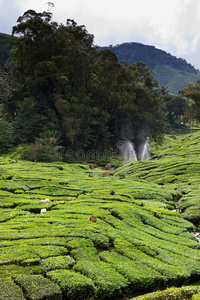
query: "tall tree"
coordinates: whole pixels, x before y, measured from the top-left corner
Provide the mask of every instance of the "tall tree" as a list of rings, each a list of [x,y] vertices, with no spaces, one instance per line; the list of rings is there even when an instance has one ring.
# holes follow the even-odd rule
[[[30,142],[33,137],[32,133],[52,129],[60,133],[65,147],[76,149],[97,149],[101,151],[110,145],[116,145],[120,137],[125,135],[133,141],[139,144],[140,140],[149,137],[159,141],[164,131],[164,123],[163,100],[157,84],[150,71],[142,62],[129,66],[123,63],[119,63],[115,54],[107,49],[98,52],[93,43],[94,37],[86,31],[85,26],[79,26],[74,20],[68,19],[65,25],[50,21],[52,17],[50,12],[37,13],[30,9],[23,16],[18,18],[18,25],[13,27],[13,34],[19,35],[15,42],[12,53],[12,58],[14,65],[14,75],[13,86],[17,92],[16,97],[16,110],[15,123],[17,127],[21,126],[20,119],[24,119],[23,123],[26,128],[20,131],[24,136],[20,137],[21,141],[26,140]],[[29,139],[27,134],[30,129],[31,134]],[[38,126],[42,121],[43,127]]]
[[[53,118],[53,126],[57,126],[62,133],[62,137],[66,145],[69,143],[74,143],[74,139],[79,133],[82,116],[80,116],[80,104],[85,97],[87,98],[87,83],[90,79],[90,65],[94,58],[95,48],[93,45],[93,35],[89,34],[84,26],[79,26],[72,20],[67,20],[66,26],[51,22],[52,16],[50,12],[37,13],[32,10],[28,10],[23,16],[18,18],[18,25],[13,27],[13,34],[19,34],[20,36],[16,41],[13,49],[12,58],[15,63],[15,79],[21,89],[20,94],[22,103],[27,97],[32,97],[39,107],[42,114]]]
[[[197,80],[196,84],[189,84],[188,87],[183,88],[185,89],[180,90],[180,93],[184,96],[188,98],[193,100],[195,102],[196,106],[200,108],[200,80]]]

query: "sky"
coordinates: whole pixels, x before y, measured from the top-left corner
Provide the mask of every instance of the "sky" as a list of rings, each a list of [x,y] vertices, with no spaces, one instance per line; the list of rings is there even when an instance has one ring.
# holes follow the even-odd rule
[[[67,19],[72,19],[79,25],[85,25],[88,32],[94,35],[94,41],[95,45],[102,46],[114,45],[128,42],[136,42],[148,45],[152,45],[169,53],[187,60],[187,62],[192,64],[195,68],[200,69],[200,0],[125,0],[121,1],[113,0],[54,0],[50,1],[40,0],[0,0],[0,32],[11,34],[12,30],[12,26],[16,25],[17,18],[30,9],[40,12],[47,11],[48,9],[52,12],[54,21],[65,24]],[[47,3],[54,3],[53,7]]]

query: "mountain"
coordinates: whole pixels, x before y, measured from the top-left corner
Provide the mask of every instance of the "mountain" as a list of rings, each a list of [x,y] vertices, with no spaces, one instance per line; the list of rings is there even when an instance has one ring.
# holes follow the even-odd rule
[[[117,56],[119,61],[124,61],[130,64],[135,63],[139,61],[143,62],[155,73],[154,77],[158,82],[160,86],[167,87],[170,93],[177,94],[180,89],[186,86],[190,83],[195,83],[200,77],[200,71],[196,69],[184,59],[175,57],[168,53],[153,46],[146,45],[132,42],[133,43],[125,43],[114,46],[102,47],[99,49],[111,49]]]

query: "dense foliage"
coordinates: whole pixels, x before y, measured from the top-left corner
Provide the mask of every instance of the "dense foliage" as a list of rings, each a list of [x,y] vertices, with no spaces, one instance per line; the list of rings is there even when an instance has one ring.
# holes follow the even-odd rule
[[[51,21],[52,14],[48,12],[38,13],[30,9],[23,16],[18,18],[18,25],[13,27],[13,33],[18,36],[13,45],[9,65],[10,78],[7,82],[9,86],[9,95],[3,92],[0,97],[4,121],[10,122],[14,136],[10,137],[14,145],[33,142],[35,137],[40,137],[41,133],[49,138],[49,131],[56,132],[63,146],[68,149],[95,149],[101,152],[112,147],[116,148],[117,142],[121,139],[129,138],[137,145],[145,139],[149,138],[157,141],[161,141],[165,128],[165,122],[164,101],[158,85],[149,69],[142,63],[137,63],[129,66],[118,62],[116,55],[109,49],[98,51],[93,43],[93,35],[89,34],[84,26],[78,26],[74,20],[68,19],[66,25],[56,23]],[[5,149],[7,145],[2,145]]]
[[[12,44],[11,46],[12,41],[14,38],[9,35],[1,33],[0,34],[0,67],[4,67],[5,64],[9,57],[11,48],[12,48]]]
[[[195,83],[199,78],[199,70],[197,70],[190,64],[185,60],[181,58],[177,58],[166,52],[162,50],[158,49],[153,46],[150,46],[132,42],[133,43],[125,43],[114,46],[111,45],[107,47],[100,47],[100,49],[111,49],[117,56],[120,61],[124,61],[129,64],[132,64],[141,61],[147,64],[148,67],[155,73],[155,77],[158,82],[160,86],[164,86],[169,89],[170,93],[177,94],[179,90],[190,83]]]
[[[124,60],[125,61],[129,64],[135,63],[135,62],[139,61],[143,61],[148,64],[148,65],[152,70],[158,64],[166,64],[172,67],[183,71],[187,71],[194,74],[197,74],[198,72],[192,65],[186,62],[187,61],[181,58],[177,58],[168,53],[153,46],[144,45],[140,43],[136,43],[132,42],[133,43],[124,43],[119,45],[113,46],[109,46],[117,55],[120,61]]]

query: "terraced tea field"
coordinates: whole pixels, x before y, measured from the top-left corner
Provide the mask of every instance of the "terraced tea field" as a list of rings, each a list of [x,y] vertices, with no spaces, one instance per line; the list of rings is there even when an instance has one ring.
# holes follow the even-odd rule
[[[99,168],[91,169],[89,164],[84,163],[80,164],[27,162],[1,157],[0,163],[0,299],[26,299],[30,300],[59,299],[129,299],[145,293],[172,286],[190,285],[200,279],[200,245],[197,237],[193,234],[199,225],[200,217],[200,161],[200,135],[192,134],[172,139],[170,136],[162,147],[152,149],[153,155],[151,160],[125,164],[114,171],[106,171]],[[199,294],[198,286],[188,289],[186,299],[193,299],[193,294]],[[166,296],[162,298],[141,298],[144,299],[173,299]],[[178,299],[183,299],[186,295],[181,292]],[[92,221],[93,216],[97,217],[96,222]]]

